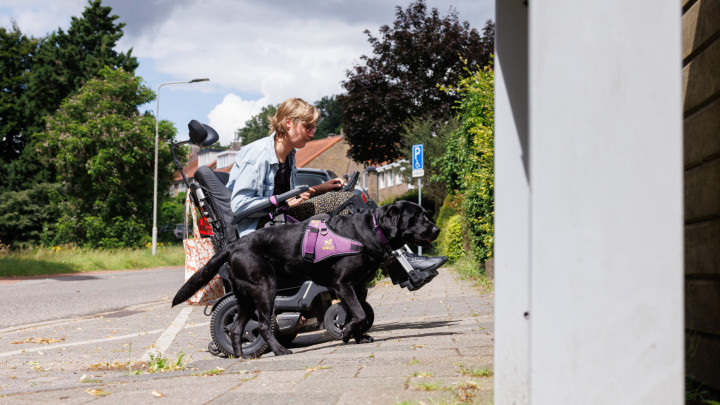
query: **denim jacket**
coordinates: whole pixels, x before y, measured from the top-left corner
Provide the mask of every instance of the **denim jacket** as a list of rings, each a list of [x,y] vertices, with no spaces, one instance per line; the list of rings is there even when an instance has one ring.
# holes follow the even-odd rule
[[[242,147],[235,159],[227,185],[231,192],[231,209],[236,216],[273,195],[275,175],[279,167],[279,162],[276,155],[274,144],[275,132],[269,136],[258,140]],[[259,218],[242,219],[238,224],[238,230],[240,237],[256,230]],[[287,158],[291,169],[290,182],[290,189],[296,188],[295,150],[292,150]]]

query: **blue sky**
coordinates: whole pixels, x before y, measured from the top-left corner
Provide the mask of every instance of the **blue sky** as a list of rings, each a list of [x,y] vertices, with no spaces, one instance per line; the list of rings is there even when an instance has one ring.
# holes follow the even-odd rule
[[[117,50],[125,51],[131,48],[140,63],[136,73],[144,79],[146,85],[155,91],[160,83],[208,77],[209,82],[163,86],[160,95],[160,118],[172,121],[178,130],[178,139],[187,135],[187,122],[193,119],[210,124],[220,133],[222,143],[227,144],[233,139],[235,130],[267,104],[276,104],[289,97],[301,97],[312,103],[325,96],[343,93],[341,83],[345,78],[345,72],[360,61],[360,56],[371,52],[364,30],[368,29],[377,37],[380,25],[393,23],[395,16],[395,6],[408,7],[408,0],[103,0],[126,26]],[[0,25],[9,28],[14,19],[24,34],[40,37],[58,28],[67,29],[73,16],[80,17],[88,0],[3,0],[0,10]],[[460,19],[480,30],[487,19],[494,18],[494,0],[427,0],[428,7],[436,7],[442,16],[446,15],[451,6],[458,10]],[[142,107],[155,112],[155,102]]]

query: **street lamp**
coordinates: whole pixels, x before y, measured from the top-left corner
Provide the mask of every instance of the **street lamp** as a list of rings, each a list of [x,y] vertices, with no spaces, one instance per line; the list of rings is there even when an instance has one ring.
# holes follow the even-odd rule
[[[187,81],[164,82],[160,84],[157,89],[156,112],[155,122],[156,121],[154,160],[154,182],[153,205],[153,217],[152,240],[152,254],[154,257],[157,253],[157,196],[158,174],[158,152],[159,134],[158,130],[159,126],[159,112],[160,90],[162,86],[174,84],[194,83],[198,82],[209,81],[209,78],[200,78]]]

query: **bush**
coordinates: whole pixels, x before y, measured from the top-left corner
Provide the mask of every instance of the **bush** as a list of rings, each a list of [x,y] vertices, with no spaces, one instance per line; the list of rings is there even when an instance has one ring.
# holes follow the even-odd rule
[[[463,220],[461,215],[454,215],[447,220],[442,228],[442,231],[437,243],[439,247],[441,254],[447,256],[450,263],[454,263],[465,255],[465,252],[463,248]]]
[[[59,213],[52,203],[53,199],[57,199],[60,188],[58,184],[52,183],[39,183],[25,190],[0,193],[0,241],[15,248],[29,247],[41,243],[49,246],[54,237],[55,223]]]
[[[418,193],[417,189],[412,189],[414,190],[410,190],[404,194],[396,197],[390,197],[383,200],[379,205],[381,206],[388,205],[401,200],[404,200],[416,203],[418,202]],[[427,210],[431,218],[435,218],[435,214],[436,210],[434,200],[427,198],[423,195],[421,202],[421,206]]]
[[[444,88],[445,91],[459,93],[463,98],[457,107],[462,127],[448,142],[445,155],[440,159],[441,175],[445,180],[449,191],[462,197],[462,214],[465,219],[464,225],[467,231],[473,256],[478,262],[483,262],[493,257],[494,229],[494,173],[493,169],[494,153],[494,83],[492,67],[487,67],[481,70],[473,72],[466,70],[469,75],[461,79],[456,87]]]
[[[458,195],[448,194],[445,198],[443,204],[440,209],[436,222],[437,226],[443,229],[447,221],[454,216],[461,213],[462,200],[462,196]]]

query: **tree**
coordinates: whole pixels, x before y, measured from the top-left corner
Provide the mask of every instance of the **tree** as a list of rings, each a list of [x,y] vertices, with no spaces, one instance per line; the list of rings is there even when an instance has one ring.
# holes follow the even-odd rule
[[[343,108],[342,104],[336,96],[325,96],[313,104],[320,110],[320,118],[318,123],[318,127],[314,135],[314,139],[321,139],[326,137],[331,134],[339,134],[342,128]]]
[[[20,154],[25,144],[23,136],[25,119],[24,109],[21,105],[27,84],[29,73],[37,47],[37,39],[29,38],[22,34],[14,21],[11,32],[0,26],[0,71],[2,75],[0,79],[0,159],[6,162],[13,160]]]
[[[440,161],[444,157],[447,142],[455,136],[460,129],[460,122],[453,116],[440,120],[428,117],[419,117],[408,119],[402,126],[402,135],[405,145],[424,144],[425,161],[427,162],[425,175],[422,179],[423,188],[422,195],[432,200],[434,204],[434,212],[438,212],[447,194],[445,181],[442,176],[437,176],[441,171]],[[410,174],[410,167],[408,163],[405,173]]]
[[[241,141],[244,146],[256,140],[260,139],[269,135],[269,118],[275,114],[277,110],[277,106],[270,104],[261,109],[259,113],[246,121],[244,126],[236,131],[235,135],[236,135],[235,139]]]
[[[46,116],[55,112],[63,100],[74,93],[88,80],[95,77],[103,66],[121,68],[130,73],[134,72],[139,63],[131,54],[131,50],[126,53],[119,53],[114,50],[116,44],[123,34],[124,23],[114,23],[120,17],[111,14],[112,9],[101,5],[101,0],[89,0],[81,18],[73,17],[67,34],[61,28],[41,40],[27,79],[27,85],[22,104],[27,114],[22,126],[20,143],[27,144],[31,142],[31,135],[45,130]],[[23,189],[35,183],[49,180],[54,177],[52,168],[40,161],[35,153],[36,145],[30,145],[13,164],[9,171],[6,185],[6,189]]]
[[[61,214],[58,221],[56,242],[73,242],[102,247],[113,247],[137,245],[146,237],[152,219],[153,159],[155,132],[155,118],[147,113],[141,116],[137,107],[153,100],[156,94],[140,83],[142,79],[120,69],[116,70],[105,67],[99,73],[100,77],[89,81],[72,97],[64,101],[56,113],[49,117],[46,132],[37,135],[39,154],[57,168],[57,181],[63,185],[59,207]],[[158,190],[164,190],[169,187],[174,172],[169,144],[176,132],[171,123],[161,120],[160,130]]]
[[[396,18],[392,27],[385,25],[380,28],[380,38],[373,37],[369,31],[365,31],[372,46],[374,57],[362,56],[365,65],[357,65],[347,73],[348,79],[342,83],[348,94],[339,97],[344,106],[343,128],[350,146],[350,153],[355,161],[378,163],[395,160],[404,154],[406,146],[401,135],[403,122],[408,118],[424,116],[441,117],[448,115],[454,103],[459,99],[458,95],[440,91],[437,85],[446,86],[455,83],[462,73],[464,65],[459,58],[460,54],[469,61],[469,67],[474,69],[490,62],[494,44],[494,23],[490,20],[486,24],[483,37],[466,22],[460,23],[456,10],[441,18],[435,7],[428,13],[424,0],[419,0],[410,4],[407,9],[396,7]]]
[[[0,241],[4,244],[23,247],[45,242],[49,243],[54,237],[55,222],[60,213],[51,202],[58,200],[59,192],[59,185],[52,183],[40,183],[28,189],[3,193],[0,202]]]

